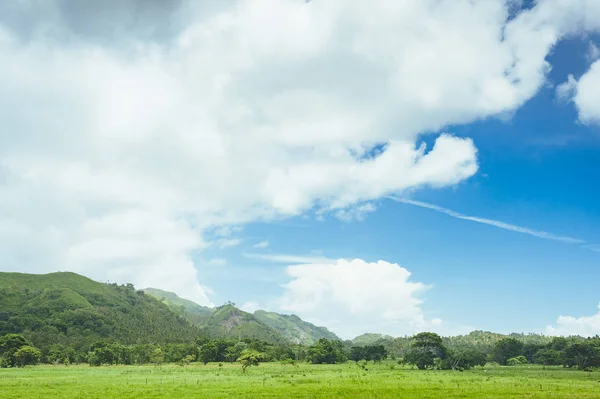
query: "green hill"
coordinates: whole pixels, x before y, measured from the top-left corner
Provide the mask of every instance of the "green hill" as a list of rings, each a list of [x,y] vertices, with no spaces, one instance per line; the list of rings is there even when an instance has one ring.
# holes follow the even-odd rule
[[[276,344],[288,342],[282,334],[258,320],[254,315],[243,311],[230,304],[226,304],[217,308],[209,319],[206,320],[204,324],[200,326],[201,333],[212,338],[256,339]]]
[[[392,339],[392,337],[388,335],[372,333],[365,333],[353,339],[352,342],[355,345],[361,346],[368,345],[372,345],[380,342],[387,339]]]
[[[192,301],[181,298],[174,293],[154,288],[145,288],[143,292],[158,299],[184,318],[200,328],[203,333],[211,337],[248,338],[253,338],[275,343],[286,342],[310,345],[314,343],[320,338],[335,340],[340,339],[324,327],[318,327],[301,319],[295,315],[285,315],[259,310],[252,314],[242,311],[231,304],[227,304],[215,309],[210,308],[199,305]]]
[[[319,327],[305,321],[295,315],[285,315],[272,312],[268,312],[263,310],[258,310],[253,314],[258,320],[281,334],[287,340],[294,343],[306,345],[311,345],[321,338],[325,338],[331,340],[339,340],[339,337],[324,327]]]
[[[200,305],[192,301],[182,298],[181,298],[174,293],[154,288],[146,288],[141,291],[157,299],[166,305],[172,310],[186,319],[195,325],[202,325],[210,318],[214,311],[214,309]]]
[[[71,346],[78,350],[83,350],[94,342],[102,339],[120,342],[124,344],[146,343],[191,342],[198,334],[198,329],[154,298],[136,290],[131,284],[123,285],[100,283],[74,273],[61,272],[42,275],[15,273],[0,273],[0,336],[9,333],[21,333],[42,349],[53,344],[62,344]]]

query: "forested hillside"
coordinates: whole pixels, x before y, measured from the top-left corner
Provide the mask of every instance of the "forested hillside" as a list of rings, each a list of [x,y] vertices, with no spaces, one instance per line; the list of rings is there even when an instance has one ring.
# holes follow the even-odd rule
[[[275,344],[287,343],[287,339],[282,334],[258,320],[254,315],[243,311],[230,304],[227,304],[216,308],[214,312],[211,316],[200,328],[201,334],[210,338],[254,339]]]
[[[60,272],[43,275],[38,275],[15,273],[0,273],[0,336],[10,333],[20,333],[42,349],[54,344],[66,345],[78,350],[85,349],[95,342],[102,339],[128,344],[191,342],[198,336],[198,329],[178,315],[174,313],[165,305],[152,297],[134,289],[132,285],[123,285],[99,283],[77,274]]]
[[[326,328],[316,326],[303,320],[295,315],[286,315],[262,310],[258,310],[252,314],[243,311],[230,304],[214,309],[199,305],[194,302],[181,298],[173,293],[154,288],[144,288],[143,292],[158,299],[184,318],[200,328],[202,332],[211,337],[228,338],[257,339],[272,343],[287,342],[306,345],[314,344],[319,338],[326,338],[330,340],[340,340],[337,336]]]
[[[305,321],[295,315],[285,315],[273,312],[269,312],[262,310],[258,310],[253,314],[258,320],[282,334],[284,338],[294,343],[306,345],[314,344],[318,339],[323,338],[330,340],[339,340],[339,337],[324,327],[318,327],[311,323]]]
[[[142,291],[164,303],[166,305],[173,311],[186,319],[191,323],[198,326],[203,324],[210,318],[214,311],[214,309],[200,305],[192,301],[180,297],[174,293],[154,288],[144,288]]]

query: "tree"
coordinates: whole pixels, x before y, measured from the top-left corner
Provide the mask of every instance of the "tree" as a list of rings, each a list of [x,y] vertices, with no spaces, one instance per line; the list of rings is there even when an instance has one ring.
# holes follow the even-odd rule
[[[208,341],[199,348],[199,352],[198,359],[205,365],[212,361],[218,361],[218,347],[214,341]]]
[[[17,351],[21,348],[25,346],[33,347],[32,343],[20,334],[7,334],[0,338],[0,357],[5,359],[2,363],[8,367],[14,367],[17,363],[17,362],[14,356]]]
[[[365,351],[365,347],[361,346],[355,346],[350,349],[350,352],[349,359],[353,361],[357,362],[366,358]]]
[[[243,373],[245,373],[247,368],[251,366],[258,366],[260,362],[264,359],[264,355],[261,353],[254,350],[244,350],[243,354],[236,360],[241,363]]]
[[[308,360],[314,364],[333,364],[343,362],[347,360],[347,358],[343,350],[343,344],[339,341],[330,341],[324,338],[320,338],[315,344],[308,348],[307,360]]]
[[[240,341],[231,346],[228,347],[225,352],[225,360],[232,362],[232,363],[236,361],[241,355],[246,348],[247,350],[247,343]]]
[[[553,349],[540,349],[534,354],[533,358],[533,362],[537,364],[541,364],[545,366],[550,365],[560,365],[562,360],[562,354],[560,351]]]
[[[438,334],[429,332],[423,332],[414,336],[410,347],[403,360],[407,363],[416,365],[419,369],[434,368],[436,361],[440,361],[446,358],[449,352],[443,343],[442,339]]]
[[[422,347],[411,347],[404,357],[404,363],[412,364],[416,366],[421,370],[434,367],[436,359],[434,355],[429,349]]]
[[[495,344],[492,353],[492,358],[500,364],[502,365],[506,365],[509,358],[513,358],[522,355],[523,343],[515,338],[503,338]]]
[[[157,365],[161,365],[164,361],[164,354],[163,350],[159,347],[158,347],[153,350],[150,360],[152,364],[153,363]]]
[[[385,359],[388,355],[387,351],[383,345],[368,345],[370,346],[365,346],[365,360],[368,360],[367,361],[371,360],[375,362],[379,362]]]
[[[41,351],[34,347],[26,345],[27,346],[23,346],[16,351],[14,355],[14,358],[17,365],[22,368],[26,365],[34,365],[38,363],[41,357]]]
[[[528,342],[523,345],[522,353],[526,358],[529,363],[533,363],[534,361],[534,356],[539,350],[544,348],[546,346],[545,345],[538,343]]]
[[[588,341],[583,342],[576,342],[569,345],[564,352],[564,360],[566,361],[566,365],[571,366],[575,366],[578,368],[583,369],[589,366],[594,366],[600,363],[600,350]]]
[[[440,363],[441,369],[462,370],[467,370],[472,368],[476,366],[485,366],[486,362],[486,356],[485,354],[474,349],[465,349],[459,351],[453,352],[449,351],[447,357]]]
[[[98,341],[91,346],[88,355],[88,363],[93,366],[99,366],[103,364],[113,364],[117,363],[118,355],[115,350],[114,345],[105,341]]]
[[[527,364],[528,362],[526,357],[522,355],[507,359],[506,364],[506,365],[511,366],[515,366],[523,364]]]

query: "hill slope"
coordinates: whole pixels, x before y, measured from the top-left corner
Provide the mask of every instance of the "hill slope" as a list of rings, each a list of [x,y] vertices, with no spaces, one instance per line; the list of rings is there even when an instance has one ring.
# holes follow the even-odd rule
[[[99,339],[115,340],[124,344],[143,343],[191,342],[198,334],[198,329],[154,298],[134,289],[132,285],[121,285],[100,283],[74,273],[60,272],[42,275],[15,273],[0,273],[0,336],[9,333],[22,333],[41,349],[52,344],[67,344],[78,350],[83,349]]]
[[[263,310],[258,310],[253,314],[257,319],[266,325],[277,331],[286,339],[291,342],[299,344],[310,345],[314,344],[318,339],[323,338],[331,340],[339,340],[340,338],[326,328],[317,326],[303,320],[295,315],[285,315],[272,312],[268,312]]]
[[[383,340],[394,338],[388,335],[373,333],[366,333],[356,337],[352,341],[353,344],[358,346],[371,345],[375,344]]]
[[[195,325],[202,325],[210,318],[214,311],[214,309],[200,305],[192,301],[179,297],[174,293],[154,288],[146,288],[141,291],[157,299],[166,305],[172,310],[186,319],[191,323]]]
[[[174,293],[154,288],[146,288],[142,290],[147,294],[155,297],[168,306],[174,311],[201,329],[203,333],[211,337],[248,338],[255,338],[274,343],[288,342],[309,345],[313,344],[320,338],[326,338],[332,340],[339,340],[337,336],[324,327],[319,327],[305,321],[295,315],[286,315],[259,310],[251,314],[243,311],[230,304],[213,309],[199,305],[194,302],[181,298]]]
[[[223,337],[239,339],[246,339],[244,338],[256,339],[272,343],[284,343],[288,341],[283,335],[274,329],[263,323],[253,315],[243,311],[230,304],[227,304],[217,308],[211,316],[200,327],[201,332],[211,338],[218,338]]]

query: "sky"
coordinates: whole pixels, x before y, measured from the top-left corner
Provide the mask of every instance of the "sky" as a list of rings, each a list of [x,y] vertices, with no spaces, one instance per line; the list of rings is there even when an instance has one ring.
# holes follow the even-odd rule
[[[427,330],[450,336],[475,330],[595,336],[600,329],[600,0],[435,0],[413,1],[361,0],[119,1],[20,0],[0,5],[0,271],[35,273],[73,271],[98,280],[161,288],[210,307],[231,301],[248,311],[260,309],[297,314],[348,339],[368,331],[400,336]]]

